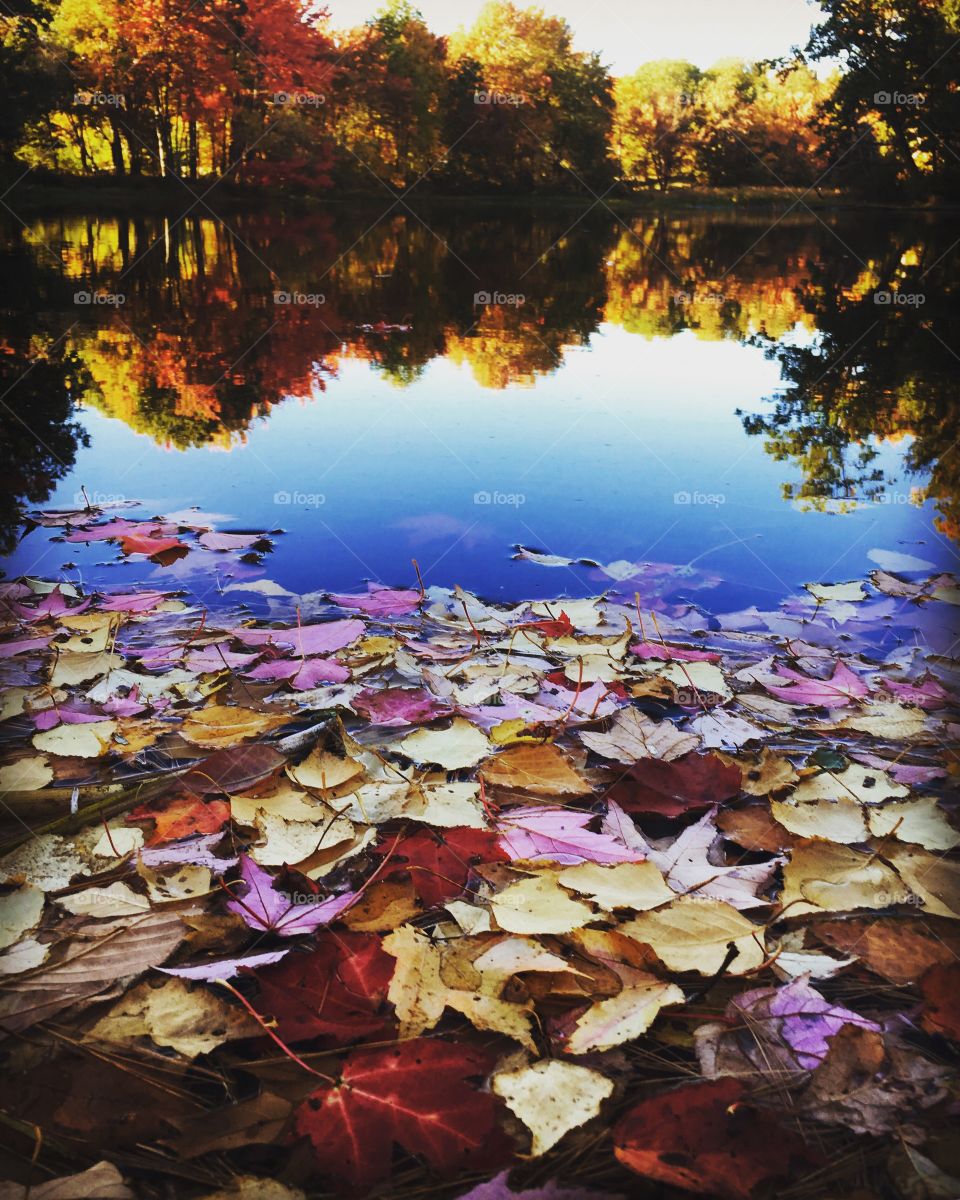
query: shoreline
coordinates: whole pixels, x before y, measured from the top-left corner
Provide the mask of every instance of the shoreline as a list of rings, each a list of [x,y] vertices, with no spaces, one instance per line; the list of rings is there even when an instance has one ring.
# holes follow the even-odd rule
[[[678,189],[667,193],[653,192],[599,199],[591,195],[537,194],[524,195],[425,193],[392,204],[402,208],[434,209],[446,206],[478,211],[550,211],[604,208],[619,214],[714,211],[745,212],[836,212],[857,211],[919,215],[946,214],[960,212],[960,200],[932,199],[923,203],[910,200],[877,202],[852,193],[832,192],[818,196],[798,188],[735,187]],[[67,179],[61,182],[12,184],[7,206],[15,215],[99,211],[118,214],[157,215],[213,212],[205,198],[219,185],[201,179],[190,185],[150,178],[134,184],[106,179]],[[218,208],[230,211],[277,211],[296,214],[327,209],[335,212],[378,207],[390,197],[383,191],[342,192],[330,191],[315,195],[293,193],[281,196],[225,185],[218,188],[216,200]]]

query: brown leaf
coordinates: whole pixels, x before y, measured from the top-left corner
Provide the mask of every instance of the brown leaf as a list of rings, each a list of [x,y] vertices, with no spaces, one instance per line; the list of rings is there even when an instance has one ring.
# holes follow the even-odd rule
[[[717,827],[722,831],[725,837],[747,850],[774,853],[794,847],[798,839],[775,820],[768,806],[761,804],[739,809],[721,811],[716,818]]]
[[[812,929],[819,940],[845,953],[856,955],[875,973],[895,984],[902,985],[918,981],[932,966],[954,962],[960,955],[960,932],[954,922],[945,918],[910,916],[819,920]]]
[[[194,1158],[204,1154],[242,1148],[251,1145],[272,1143],[279,1135],[292,1111],[292,1105],[288,1100],[269,1092],[262,1092],[253,1099],[229,1105],[205,1114],[202,1123],[186,1122],[184,1132],[172,1143],[177,1153],[185,1158]]]
[[[943,1068],[880,1033],[847,1023],[832,1037],[826,1058],[814,1072],[810,1083],[802,1095],[801,1106],[811,1116],[826,1123],[842,1125],[859,1133],[878,1134],[895,1129],[918,1110],[938,1103],[947,1093],[947,1073]]]
[[[135,1200],[135,1193],[125,1185],[118,1169],[110,1162],[102,1161],[80,1173],[49,1180],[29,1187],[11,1182],[0,1183],[0,1200]]]
[[[486,784],[512,788],[547,796],[570,795],[588,795],[592,787],[573,767],[567,758],[555,745],[521,745],[486,760],[480,768]]]
[[[388,932],[411,920],[420,910],[413,881],[409,879],[402,881],[381,881],[374,884],[339,920],[351,930],[363,932]]]
[[[924,999],[923,1026],[928,1032],[940,1034],[956,1041],[960,1041],[960,963],[954,961],[949,964],[937,965],[928,971],[921,982],[921,991]]]
[[[89,1000],[108,989],[120,979],[130,978],[165,961],[184,937],[184,926],[177,913],[159,910],[138,918],[89,923],[68,943],[55,960],[33,973],[0,987],[0,1024],[9,1032],[19,1032],[72,1006]]]

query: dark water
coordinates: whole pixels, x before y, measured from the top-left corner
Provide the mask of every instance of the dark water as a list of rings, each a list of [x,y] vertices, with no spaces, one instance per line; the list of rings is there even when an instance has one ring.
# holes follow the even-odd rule
[[[947,219],[812,216],[801,208],[781,218],[719,214],[621,218],[603,210],[487,215],[468,210],[398,214],[155,218],[74,217],[10,224],[3,233],[3,465],[8,489],[0,513],[6,571],[114,583],[216,574],[225,586],[242,574],[268,578],[295,592],[352,588],[365,579],[410,584],[415,556],[427,581],[504,597],[595,593],[604,579],[583,566],[551,569],[510,558],[515,542],[569,557],[690,564],[675,580],[676,596],[719,576],[710,604],[766,604],[805,581],[854,579],[872,568],[871,550],[904,551],[946,568],[956,565],[959,336],[956,231]],[[259,568],[214,555],[190,556],[169,569],[119,557],[111,545],[65,545],[44,528],[21,533],[24,508],[82,504],[81,485],[92,500],[138,499],[149,516],[198,506],[224,529],[285,530]]]

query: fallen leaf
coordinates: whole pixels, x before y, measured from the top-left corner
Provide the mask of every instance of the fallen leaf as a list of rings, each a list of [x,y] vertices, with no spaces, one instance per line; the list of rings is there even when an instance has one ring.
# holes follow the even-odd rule
[[[559,748],[550,744],[517,746],[486,760],[481,766],[481,772],[487,784],[531,792],[537,795],[554,796],[569,795],[580,796],[589,794],[592,790],[590,785],[575,769]]]
[[[207,1053],[228,1040],[259,1035],[262,1031],[259,1025],[243,1010],[203,987],[192,988],[179,978],[171,978],[156,988],[146,981],[133,988],[99,1020],[88,1033],[88,1038],[117,1042],[124,1042],[147,1036],[158,1046],[171,1048],[189,1059]]]
[[[468,1082],[487,1076],[491,1064],[487,1055],[468,1046],[431,1039],[413,1039],[385,1049],[355,1051],[344,1061],[339,1084],[323,1084],[298,1108],[294,1125],[298,1134],[309,1137],[320,1171],[344,1180],[357,1196],[390,1174],[392,1143],[398,1143],[411,1154],[422,1155],[442,1176],[473,1168],[490,1169],[499,1166],[507,1155],[507,1143],[497,1124],[497,1101],[490,1095],[479,1091]]]
[[[509,932],[523,934],[548,933],[566,933],[583,925],[594,919],[594,912],[589,905],[573,899],[561,886],[557,874],[544,872],[510,885],[492,897],[491,907],[499,927]]]
[[[123,1178],[116,1166],[106,1161],[101,1161],[86,1170],[77,1174],[50,1179],[28,1186],[10,1182],[0,1183],[0,1200],[136,1200],[135,1193],[123,1182]]]
[[[260,1010],[276,1019],[278,1036],[289,1043],[322,1037],[329,1045],[346,1045],[362,1039],[377,1039],[386,1035],[394,1024],[385,1009],[388,987],[395,968],[395,960],[383,949],[380,936],[368,933],[328,931],[320,932],[315,944],[307,954],[296,954],[275,965],[257,968],[255,972],[260,990]]]
[[[87,936],[73,938],[57,958],[25,977],[17,977],[15,990],[10,991],[0,985],[0,1022],[11,1032],[22,1031],[71,1007],[91,999],[115,985],[118,979],[135,977],[150,967],[161,965],[184,937],[185,929],[177,913],[161,910],[133,918],[121,918],[114,922],[95,922],[83,931]]]
[[[614,1086],[611,1080],[593,1069],[557,1060],[543,1060],[513,1071],[499,1072],[492,1077],[491,1088],[532,1133],[530,1156],[539,1157],[559,1142],[567,1132],[584,1124],[598,1115],[603,1101],[613,1093]]]
[[[954,961],[934,966],[921,979],[921,992],[924,1003],[922,1018],[922,1025],[928,1032],[941,1035],[960,1042],[960,1005],[958,999],[960,980],[960,963]]]
[[[736,798],[740,790],[741,768],[731,762],[724,763],[718,755],[692,753],[670,762],[651,759],[634,763],[606,795],[626,811],[654,813],[670,817],[681,815],[685,812],[702,810],[724,801]]]
[[[451,828],[443,831],[421,830],[395,843],[385,843],[375,848],[374,853],[382,857],[389,856],[390,874],[400,871],[408,872],[418,895],[426,908],[434,908],[461,894],[471,876],[473,864],[506,861],[508,856],[503,850],[495,833],[473,829]]]
[[[410,735],[397,745],[397,749],[413,761],[421,763],[435,763],[448,770],[455,770],[476,765],[489,754],[491,746],[486,736],[463,718],[458,717],[445,729],[421,729]]]
[[[655,758],[668,761],[679,758],[696,748],[700,739],[695,734],[682,732],[669,721],[655,722],[635,708],[628,708],[618,713],[608,733],[579,732],[579,737],[588,748],[603,757],[631,763],[640,759]]]
[[[770,1114],[744,1103],[744,1087],[734,1079],[685,1085],[673,1091],[646,1098],[633,1106],[613,1129],[614,1152],[621,1163],[641,1176],[685,1191],[731,1200],[751,1200],[761,1186],[796,1176],[795,1171],[808,1157],[803,1143],[792,1132],[778,1125]]]
[[[27,932],[35,928],[39,921],[45,904],[45,897],[43,891],[28,882],[11,891],[0,894],[0,949],[10,946],[16,942]]]
[[[210,834],[219,831],[230,818],[230,806],[222,800],[204,801],[188,795],[174,796],[164,807],[141,806],[131,811],[126,820],[133,822],[154,821],[154,831],[147,843],[151,847],[197,834]]]
[[[579,812],[557,807],[544,806],[531,808],[515,808],[500,816],[497,824],[501,847],[511,859],[545,860],[569,864],[584,862],[604,863],[631,862],[643,857],[641,853],[628,848],[609,833],[595,833],[584,828],[595,816],[589,812]]]
[[[265,733],[285,723],[286,716],[263,713],[237,706],[223,706],[214,704],[190,714],[179,727],[180,736],[194,744],[215,749],[228,748]]]
[[[709,857],[718,849],[719,837],[710,812],[685,829],[667,849],[658,849],[644,839],[633,823],[612,801],[602,829],[616,835],[630,847],[639,851],[660,869],[670,889],[676,892],[721,900],[741,909],[758,907],[770,903],[758,894],[771,880],[780,863],[778,858],[765,863],[747,863],[733,866],[717,865]]]
[[[817,921],[814,928],[818,939],[843,952],[854,954],[878,975],[898,985],[905,985],[918,981],[932,966],[949,963],[960,957],[960,930],[944,918],[930,917],[875,917]]]
[[[602,866],[594,861],[568,867],[559,873],[557,877],[562,886],[586,896],[600,907],[608,911],[619,908],[641,911],[657,907],[672,900],[675,894],[667,885],[658,867],[653,862],[628,862]]]
[[[764,961],[763,930],[741,915],[735,908],[721,901],[679,896],[667,907],[643,913],[619,926],[621,932],[637,941],[650,946],[665,965],[672,971],[694,971],[704,975],[714,975],[725,964],[730,950],[736,951],[725,967],[732,974],[743,974],[754,969]]]
[[[241,879],[239,889],[235,887],[228,889],[233,897],[227,904],[228,910],[239,916],[253,929],[266,930],[286,937],[310,933],[332,921],[354,901],[357,893],[349,892],[322,899],[318,896],[303,897],[302,903],[275,889],[273,877],[259,867],[249,856],[240,855]]]
[[[814,1073],[801,1098],[802,1109],[818,1121],[842,1125],[858,1133],[874,1135],[899,1128],[906,1120],[915,1120],[920,1110],[939,1103],[947,1095],[946,1076],[943,1068],[907,1048],[886,1042],[881,1032],[848,1024],[832,1038],[827,1055]]]
[[[820,910],[843,911],[859,908],[881,908],[908,901],[911,893],[894,871],[875,856],[827,841],[812,839],[793,847],[783,873],[784,883],[780,898],[781,904],[793,916]]]

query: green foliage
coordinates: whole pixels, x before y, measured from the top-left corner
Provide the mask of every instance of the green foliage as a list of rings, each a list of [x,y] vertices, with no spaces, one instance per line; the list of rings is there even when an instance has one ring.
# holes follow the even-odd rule
[[[960,184],[960,91],[957,87],[957,42],[960,6],[953,0],[821,0],[827,19],[813,30],[806,53],[811,60],[839,59],[844,66],[826,109],[830,142],[841,180],[864,175],[921,193],[937,190],[956,192]]]

